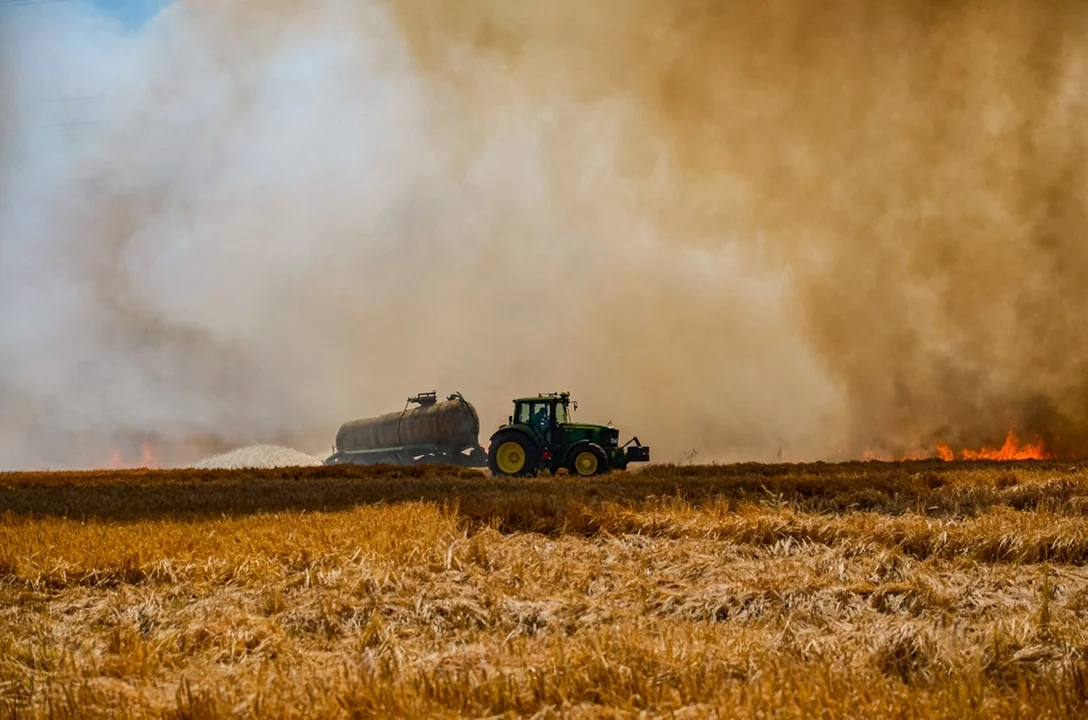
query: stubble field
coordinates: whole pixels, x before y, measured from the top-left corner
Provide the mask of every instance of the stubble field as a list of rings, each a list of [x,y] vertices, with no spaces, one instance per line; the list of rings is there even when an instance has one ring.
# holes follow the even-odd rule
[[[706,467],[658,466],[588,482],[565,477],[512,481],[449,468],[316,468],[252,471],[142,471],[0,475],[0,714],[11,716],[119,715],[187,718],[288,716],[787,717],[1071,717],[1088,713],[1088,466],[1071,463],[916,463]]]

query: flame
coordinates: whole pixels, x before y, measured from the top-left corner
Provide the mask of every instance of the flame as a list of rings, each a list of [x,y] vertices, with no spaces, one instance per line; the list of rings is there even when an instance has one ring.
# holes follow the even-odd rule
[[[1051,460],[1055,455],[1044,446],[1041,438],[1037,437],[1034,443],[1022,443],[1013,429],[1005,437],[1004,445],[998,448],[986,447],[977,450],[963,449],[958,452],[946,443],[937,443],[937,458],[950,463],[958,457],[962,460]],[[913,450],[900,458],[893,458],[867,449],[862,455],[862,460],[868,461],[875,460],[886,461],[926,460],[935,456],[924,450]]]
[[[107,467],[110,469],[120,469],[124,468],[124,462],[123,451],[117,447],[113,447],[110,452],[110,456]]]
[[[141,467],[152,469],[160,469],[161,467],[156,458],[153,443],[149,440],[145,440],[141,445]]]
[[[131,462],[126,460],[124,449],[116,445],[111,445],[110,453],[106,468],[111,470],[130,469],[161,469],[163,465],[158,461],[154,443],[149,439],[144,439],[140,447],[140,462]]]
[[[986,460],[1009,461],[1054,459],[1054,454],[1046,449],[1043,441],[1037,437],[1035,442],[1022,443],[1014,430],[1010,429],[1001,448],[983,447],[978,450],[962,449],[957,452],[948,444],[941,442],[936,443],[936,457],[945,462],[952,462],[958,458],[962,460]],[[922,450],[915,450],[897,458],[871,451],[862,452],[861,461],[904,461],[932,459],[933,453]]]
[[[1041,439],[1034,443],[1021,444],[1019,439],[1014,431],[1010,429],[1002,447],[997,449],[985,447],[977,451],[965,449],[961,451],[961,457],[966,460],[998,460],[1002,461],[1051,459],[1054,455],[1046,450]]]

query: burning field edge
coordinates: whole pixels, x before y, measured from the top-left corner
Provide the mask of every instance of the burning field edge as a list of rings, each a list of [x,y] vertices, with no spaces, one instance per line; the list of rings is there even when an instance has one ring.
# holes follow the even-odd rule
[[[451,467],[353,467],[0,474],[0,715],[208,717],[245,716],[535,716],[626,717],[645,712],[693,717],[752,716],[1076,717],[1088,711],[1088,466],[1069,462],[933,462],[784,465],[661,466],[589,480],[564,477],[511,480]]]

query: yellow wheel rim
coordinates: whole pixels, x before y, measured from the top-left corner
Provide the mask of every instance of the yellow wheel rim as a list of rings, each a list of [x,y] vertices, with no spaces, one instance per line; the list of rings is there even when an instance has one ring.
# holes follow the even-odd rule
[[[526,459],[524,451],[520,444],[514,441],[510,441],[501,445],[498,450],[496,456],[498,467],[504,473],[511,474],[515,474],[519,472],[525,467]]]
[[[580,475],[587,476],[593,475],[598,471],[599,463],[597,456],[592,452],[588,451],[584,451],[576,456],[574,465],[576,470]]]

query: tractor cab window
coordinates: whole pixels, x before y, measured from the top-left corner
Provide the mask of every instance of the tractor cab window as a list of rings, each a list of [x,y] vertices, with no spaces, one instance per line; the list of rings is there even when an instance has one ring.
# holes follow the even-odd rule
[[[561,403],[557,403],[555,406],[555,421],[557,425],[569,423],[568,410],[567,406]]]
[[[532,403],[532,414],[530,419],[530,423],[532,427],[542,433],[546,433],[550,429],[552,422],[551,403]]]
[[[529,425],[531,422],[531,407],[529,403],[518,403],[516,411],[516,415],[514,421],[516,424]]]

